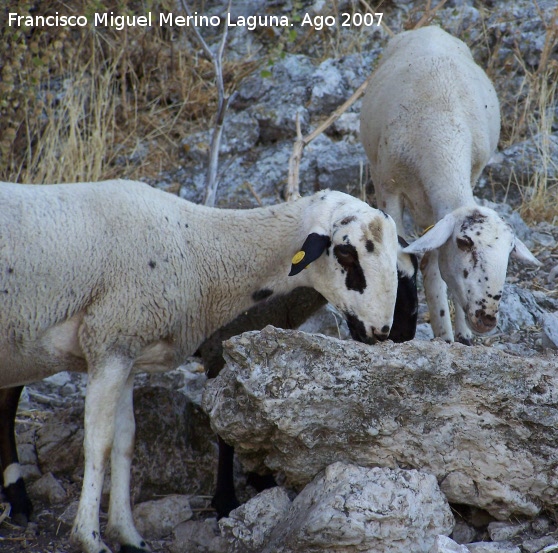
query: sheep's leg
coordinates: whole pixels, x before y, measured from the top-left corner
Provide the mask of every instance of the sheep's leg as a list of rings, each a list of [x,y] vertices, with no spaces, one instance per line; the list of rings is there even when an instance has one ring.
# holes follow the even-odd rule
[[[424,254],[421,263],[421,270],[423,274],[423,280],[427,304],[429,309],[431,326],[435,337],[439,337],[449,342],[453,342],[454,338],[451,323],[447,293],[447,287],[440,274],[438,262],[438,254],[437,250],[433,250]]]
[[[3,470],[3,489],[11,507],[10,515],[13,522],[22,526],[27,526],[32,510],[32,504],[27,494],[19,463],[15,433],[15,419],[18,405],[23,386],[19,386],[0,390],[0,466]]]
[[[84,436],[84,446],[85,462],[83,484],[78,509],[71,536],[73,541],[81,546],[85,553],[110,553],[109,549],[102,541],[100,536],[99,513],[102,488],[106,465],[114,441],[117,409],[119,402],[122,401],[122,393],[130,373],[132,362],[121,357],[108,358],[103,364],[93,367],[91,363],[85,403]]]
[[[466,321],[465,312],[457,302],[454,302],[455,314],[455,330],[456,340],[466,345],[472,345],[473,343],[472,339],[473,335]]]
[[[234,448],[225,442],[218,435],[219,457],[216,490],[211,504],[215,509],[219,518],[228,516],[231,511],[240,505],[235,493],[234,482]]]
[[[111,456],[111,488],[107,532],[115,540],[122,544],[121,553],[137,553],[150,551],[134,525],[130,501],[130,478],[133,455],[135,431],[135,423],[133,409],[133,386],[134,378],[131,374],[125,385],[117,410],[115,436]]]

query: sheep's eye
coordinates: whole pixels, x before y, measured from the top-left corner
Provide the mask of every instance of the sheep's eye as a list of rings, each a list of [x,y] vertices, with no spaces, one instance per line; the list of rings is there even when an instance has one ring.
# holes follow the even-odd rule
[[[458,237],[456,240],[457,245],[459,249],[463,251],[467,251],[467,252],[472,250],[474,244],[470,237],[466,236],[462,237]]]
[[[334,254],[340,264],[346,267],[351,266],[358,263],[358,255],[354,246],[350,245],[338,245],[334,247]]]

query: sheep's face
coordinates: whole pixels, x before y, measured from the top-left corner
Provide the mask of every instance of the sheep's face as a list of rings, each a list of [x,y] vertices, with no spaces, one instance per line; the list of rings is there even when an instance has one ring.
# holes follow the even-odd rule
[[[455,300],[463,309],[469,326],[474,333],[483,334],[491,331],[496,327],[500,300],[505,280],[509,256],[514,246],[514,234],[510,226],[501,219],[495,212],[476,210],[457,221],[451,236],[439,249],[439,265],[441,274]]]
[[[456,209],[437,222],[434,227],[404,250],[405,252],[419,254],[438,249],[438,260],[440,272],[454,299],[464,311],[468,324],[472,331],[478,334],[486,333],[494,329],[497,323],[499,304],[503,288],[510,254],[524,263],[536,266],[541,265],[523,243],[514,234],[510,226],[502,220],[494,210],[479,206]]]
[[[323,240],[322,253],[308,268],[308,275],[314,288],[318,291],[345,316],[353,339],[368,343],[387,339],[392,325],[398,284],[397,269],[398,241],[395,224],[389,215],[372,208],[363,202],[356,200],[335,207],[331,212],[331,223],[328,232],[315,233],[314,241]],[[296,274],[300,271],[295,268],[298,260],[295,254],[291,274]]]

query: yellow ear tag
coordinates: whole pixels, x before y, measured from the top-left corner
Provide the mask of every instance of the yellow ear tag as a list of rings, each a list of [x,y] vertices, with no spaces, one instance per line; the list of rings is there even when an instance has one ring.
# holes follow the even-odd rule
[[[421,236],[425,235],[426,233],[434,227],[434,225],[432,225],[428,226],[426,229],[425,228],[421,234]]]
[[[306,254],[305,253],[304,251],[300,250],[293,256],[292,260],[292,264],[297,264],[301,262],[304,258]]]

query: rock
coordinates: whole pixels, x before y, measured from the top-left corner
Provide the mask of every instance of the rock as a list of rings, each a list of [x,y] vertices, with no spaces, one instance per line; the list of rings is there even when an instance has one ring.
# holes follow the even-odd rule
[[[428,552],[438,534],[451,532],[454,521],[450,509],[433,476],[413,470],[378,468],[367,468],[341,463],[334,463],[326,468],[296,497],[283,520],[273,530],[260,553],[312,553],[317,552],[346,553],[361,551],[373,551],[377,553]],[[256,551],[256,549],[237,549],[237,551]]]
[[[462,520],[457,520],[452,533],[451,537],[456,543],[460,544],[464,544],[472,542],[475,540],[476,530],[471,526]]]
[[[230,553],[253,552],[259,552],[267,542],[272,531],[285,517],[291,505],[291,501],[285,489],[280,487],[275,487],[262,492],[230,513],[229,517],[222,519],[219,523],[222,535],[227,539],[231,547]]]
[[[556,544],[557,548],[553,551],[558,551],[558,546],[557,542],[556,537],[552,536],[545,536],[540,538],[524,540],[521,545],[521,546],[525,553],[547,553],[544,551],[546,547]],[[551,552],[552,550],[546,550]]]
[[[558,400],[552,392],[558,385],[555,357],[536,356],[519,358],[494,348],[417,340],[403,344],[384,343],[373,346],[268,327],[260,332],[249,332],[225,342],[227,365],[216,380],[209,381],[202,401],[214,429],[237,450],[245,466],[252,470],[265,466],[284,475],[289,485],[301,487],[334,461],[370,466],[417,468],[435,474],[450,502],[475,506],[487,511],[498,520],[505,520],[513,514],[535,516],[541,509],[553,507],[558,489],[554,468],[558,460]]]
[[[535,326],[545,312],[540,308],[531,292],[516,285],[505,284],[500,305],[500,310],[498,324],[498,328],[501,332],[508,333],[523,328]]]
[[[169,546],[170,553],[228,553],[226,540],[219,535],[217,525],[215,519],[211,520],[199,521],[192,520],[178,525],[174,530],[173,539]]]
[[[558,315],[550,313],[544,313],[541,318],[543,335],[543,347],[552,349],[554,350],[558,350]]]
[[[428,553],[469,553],[469,550],[464,545],[460,545],[448,537],[443,535],[437,536],[433,546]]]
[[[521,553],[521,549],[517,546],[510,542],[477,542],[475,543],[467,544],[467,548],[470,553]]]
[[[513,523],[505,521],[495,521],[488,524],[488,532],[492,541],[496,542],[510,540],[521,532],[525,530],[529,527],[528,523],[523,524]]]
[[[144,538],[151,539],[159,539],[171,534],[173,530],[177,525],[190,519],[193,515],[188,496],[174,495],[170,495],[161,499],[144,502],[134,506],[133,511],[134,522],[138,531]]]
[[[52,416],[37,430],[36,449],[40,467],[43,472],[51,472],[56,475],[64,474],[73,476],[83,468],[83,401],[76,401],[74,407],[59,410]]]
[[[208,418],[180,392],[161,387],[141,387],[134,390],[134,410],[136,421],[136,440],[132,470],[132,493],[133,503],[169,494],[195,494],[210,495],[213,491],[213,485],[216,455],[213,435],[210,430]]]
[[[35,497],[52,505],[65,501],[67,495],[65,490],[61,483],[56,479],[52,473],[48,472],[34,482],[29,487],[29,492],[32,498]]]

